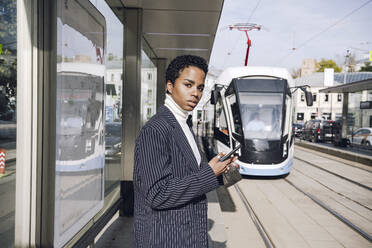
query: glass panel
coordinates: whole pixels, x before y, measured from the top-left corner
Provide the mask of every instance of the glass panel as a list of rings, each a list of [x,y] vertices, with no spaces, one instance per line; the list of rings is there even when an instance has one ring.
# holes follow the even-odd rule
[[[202,125],[202,137],[209,137],[209,138],[213,137],[213,130],[214,112],[214,105],[210,104],[210,101],[208,101],[203,107],[202,114],[203,118]]]
[[[239,93],[240,101],[240,105],[242,117],[243,129],[245,139],[259,139],[276,140],[280,140],[281,136],[282,109],[283,107],[283,94],[279,93]]]
[[[56,167],[55,202],[54,246],[60,247],[73,237],[103,206],[104,132],[104,86],[105,64],[104,52],[106,23],[104,19],[89,1],[79,1],[59,1],[57,9],[57,88],[56,111]]]
[[[225,110],[224,112],[222,101],[220,97],[216,104],[216,127],[223,133],[227,135],[229,135],[228,127],[227,123],[227,119],[225,115]]]
[[[242,125],[240,121],[240,113],[239,109],[238,104],[236,101],[236,96],[235,93],[232,94],[226,97],[231,108],[231,112],[232,112],[234,126],[233,127],[233,132],[237,133],[241,135],[242,135]]]
[[[156,112],[156,99],[157,69],[145,52],[142,49],[141,60],[141,124],[144,125]]]
[[[17,10],[16,1],[7,0],[1,2],[0,15],[0,24],[3,28],[0,29],[0,233],[1,247],[13,247],[14,245],[15,189],[16,179],[16,100],[17,78],[17,18],[16,14]]]
[[[122,89],[123,61],[123,25],[104,0],[92,1],[96,7],[106,19],[107,39],[106,49],[108,54],[106,64],[106,78],[105,82],[106,86],[105,107],[106,118],[105,131],[105,196],[118,184],[122,174],[121,164],[122,130]]]

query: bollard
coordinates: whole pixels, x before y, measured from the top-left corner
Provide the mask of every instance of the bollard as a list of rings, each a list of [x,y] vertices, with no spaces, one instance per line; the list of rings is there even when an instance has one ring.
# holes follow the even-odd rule
[[[0,174],[5,174],[5,160],[6,150],[4,149],[0,149]]]

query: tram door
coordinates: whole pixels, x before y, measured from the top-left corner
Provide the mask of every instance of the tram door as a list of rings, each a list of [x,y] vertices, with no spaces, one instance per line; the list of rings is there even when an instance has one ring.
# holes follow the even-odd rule
[[[226,105],[224,104],[223,104],[225,99],[222,96],[220,92],[218,94],[218,100],[216,101],[215,108],[214,132],[214,136],[216,144],[217,151],[219,152],[223,152],[228,153],[231,149],[231,140],[230,133],[231,131],[228,124],[229,122],[229,117]]]

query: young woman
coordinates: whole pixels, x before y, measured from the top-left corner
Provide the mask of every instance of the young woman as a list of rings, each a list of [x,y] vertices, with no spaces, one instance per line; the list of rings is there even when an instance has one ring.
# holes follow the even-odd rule
[[[166,84],[167,92],[164,106],[160,107],[157,114],[150,119],[142,129],[137,139],[135,148],[134,183],[135,202],[134,207],[134,241],[135,247],[179,248],[183,247],[208,248],[207,208],[206,193],[217,188],[219,184],[217,179],[226,169],[227,165],[237,158],[229,159],[224,162],[218,162],[219,155],[208,162],[204,161],[199,146],[191,128],[187,124],[188,112],[193,110],[201,99],[204,87],[204,82],[208,68],[205,60],[200,57],[187,55],[175,58],[167,68],[166,77]]]

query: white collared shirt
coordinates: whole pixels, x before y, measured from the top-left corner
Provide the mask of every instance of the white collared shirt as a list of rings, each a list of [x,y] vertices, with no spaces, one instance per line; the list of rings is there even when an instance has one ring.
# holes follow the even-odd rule
[[[196,143],[193,135],[191,132],[189,127],[186,122],[189,112],[182,109],[173,99],[169,94],[166,94],[165,104],[164,104],[173,114],[180,125],[186,137],[196,159],[198,165],[200,166],[201,160],[201,156]]]

